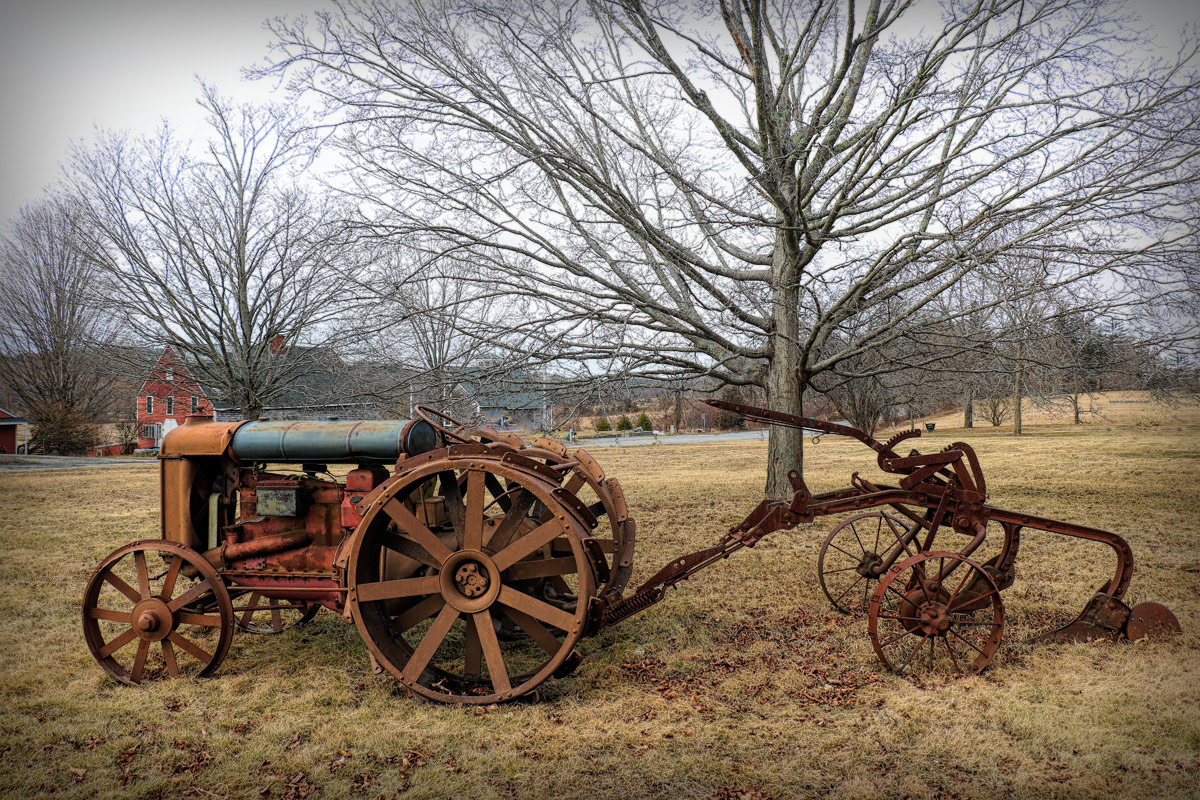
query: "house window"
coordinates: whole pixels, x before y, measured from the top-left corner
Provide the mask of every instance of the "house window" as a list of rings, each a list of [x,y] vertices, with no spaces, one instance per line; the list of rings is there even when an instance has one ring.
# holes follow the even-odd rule
[[[174,396],[168,395],[166,398],[166,414],[170,416],[174,415],[175,411],[174,406]]]
[[[165,375],[165,380],[169,382],[174,381],[174,373],[173,369],[167,369]]]
[[[190,414],[196,414],[199,409],[198,401],[199,397],[193,394],[190,398]]]
[[[145,413],[150,414],[154,413],[154,396],[147,396],[145,399]]]

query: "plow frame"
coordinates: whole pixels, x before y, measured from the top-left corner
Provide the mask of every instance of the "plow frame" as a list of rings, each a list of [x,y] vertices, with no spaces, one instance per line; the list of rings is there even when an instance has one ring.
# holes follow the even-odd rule
[[[853,473],[849,488],[811,495],[799,471],[787,474],[794,493],[789,501],[764,500],[714,546],[673,560],[623,600],[602,609],[593,630],[616,623],[661,601],[667,589],[745,547],[752,547],[768,535],[814,521],[819,518],[888,507],[911,522],[903,537],[861,573],[880,578],[913,554],[908,545],[916,543],[916,553],[932,553],[938,534],[945,529],[969,538],[964,546],[940,550],[959,559],[938,580],[945,580],[985,542],[989,522],[999,523],[1004,533],[999,553],[983,567],[999,592],[1013,584],[1022,528],[1101,543],[1111,548],[1116,558],[1113,576],[1099,587],[1080,615],[1070,623],[1038,638],[1053,641],[1078,641],[1096,638],[1135,638],[1162,630],[1180,630],[1173,615],[1157,603],[1147,603],[1130,610],[1122,601],[1133,574],[1133,552],[1127,542],[1117,534],[1092,527],[999,508],[986,503],[986,483],[975,450],[963,442],[954,442],[937,453],[900,455],[894,448],[902,441],[922,435],[919,430],[904,431],[884,443],[853,427],[719,400],[705,400],[709,406],[768,424],[812,430],[856,439],[876,452],[880,470],[902,476],[897,486],[877,484]]]

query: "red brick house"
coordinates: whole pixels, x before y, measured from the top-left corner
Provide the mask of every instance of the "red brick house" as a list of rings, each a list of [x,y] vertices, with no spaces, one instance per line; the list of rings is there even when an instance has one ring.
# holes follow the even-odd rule
[[[18,452],[18,439],[17,432],[18,426],[27,424],[27,420],[0,407],[0,454],[13,454]]]
[[[137,395],[137,418],[140,436],[138,442],[138,448],[153,448],[159,446],[164,434],[183,422],[187,416],[195,414],[213,417],[213,407],[199,383],[195,381],[170,347],[165,347]]]

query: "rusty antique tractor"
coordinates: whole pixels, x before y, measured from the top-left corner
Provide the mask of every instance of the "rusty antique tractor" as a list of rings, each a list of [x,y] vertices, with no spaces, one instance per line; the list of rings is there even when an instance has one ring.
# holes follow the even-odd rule
[[[86,643],[101,666],[116,679],[133,684],[156,677],[211,674],[225,657],[235,630],[272,634],[310,619],[323,605],[357,626],[375,664],[427,699],[461,703],[493,703],[527,695],[549,677],[566,675],[580,662],[579,640],[657,603],[669,587],[769,534],[827,515],[858,513],[835,527],[819,551],[819,583],[837,610],[866,612],[869,637],[882,663],[901,673],[975,673],[990,663],[1005,629],[1002,591],[1011,585],[1023,527],[1106,543],[1116,554],[1116,570],[1074,622],[1046,636],[1061,641],[1143,636],[1180,627],[1171,612],[1154,602],[1128,608],[1121,601],[1133,573],[1131,548],[1115,534],[988,506],[983,474],[972,448],[957,442],[930,456],[893,450],[911,431],[882,443],[853,428],[717,401],[709,404],[765,422],[854,437],[876,451],[881,470],[899,476],[896,487],[854,476],[848,489],[812,496],[796,472],[791,502],[764,502],[712,547],[674,560],[629,595],[624,592],[631,574],[636,530],[619,487],[585,451],[540,438],[529,443],[487,428],[472,429],[424,408],[413,421],[218,423],[195,417],[165,437],[161,451],[161,539],[133,542],[115,551],[98,566],[86,588],[82,612]],[[998,528],[998,551],[985,558],[989,527]],[[329,474],[330,464],[351,466],[342,481]]]

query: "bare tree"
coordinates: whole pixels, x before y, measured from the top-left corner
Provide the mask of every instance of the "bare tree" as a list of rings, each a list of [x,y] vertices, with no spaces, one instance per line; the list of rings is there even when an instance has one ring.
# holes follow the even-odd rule
[[[108,285],[110,296],[143,342],[171,346],[195,378],[238,407],[246,418],[255,419],[266,405],[319,366],[313,350],[297,344],[321,345],[331,334],[332,324],[344,310],[342,294],[354,252],[342,236],[336,207],[299,184],[294,172],[307,164],[311,142],[295,112],[281,107],[234,106],[206,86],[200,101],[213,131],[203,155],[193,156],[166,126],[157,138],[137,140],[107,134],[93,150],[77,150],[72,163],[74,185],[83,202],[92,236],[86,253]]]
[[[372,364],[377,378],[371,392],[395,399],[400,406],[427,402],[452,414],[464,414],[463,401],[469,399],[455,394],[465,380],[497,379],[511,364],[495,363],[508,353],[494,341],[491,314],[496,308],[497,296],[470,277],[474,268],[449,256],[427,261],[416,248],[391,246],[377,249],[373,260],[377,267],[364,290],[380,294],[369,313],[373,323],[371,335],[362,341],[364,362]]]
[[[1135,64],[1131,27],[1116,7],[1090,0],[947,2],[935,34],[913,33],[908,17],[932,9],[899,0],[715,3],[707,9],[633,0],[390,3],[348,0],[314,22],[278,20],[276,69],[326,100],[355,168],[350,192],[374,209],[369,220],[383,234],[434,233],[443,251],[469,257],[492,284],[500,281],[536,309],[519,322],[522,350],[549,358],[614,359],[634,377],[712,376],[727,384],[761,386],[772,409],[799,414],[809,381],[874,348],[920,336],[975,308],[930,313],[935,298],[1000,253],[1039,249],[1048,239],[1069,237],[1075,246],[1053,253],[1053,285],[1124,266],[1138,252],[1169,252],[1177,237],[1157,232],[1177,216],[1178,187],[1197,176],[1197,82],[1184,66],[1194,51],[1169,64]],[[801,431],[777,429],[770,436],[768,496],[787,494],[786,473],[803,459]],[[884,303],[895,311],[875,326],[855,322]],[[1025,223],[1018,238],[995,236],[1016,222]],[[1120,235],[1136,222],[1140,236]]]
[[[81,256],[78,246],[80,236],[78,208],[67,202],[52,198],[21,210],[0,245],[0,372],[0,381],[29,417],[35,441],[47,452],[77,452],[96,442],[96,423],[112,409],[115,374],[106,364],[118,329],[116,313],[96,303],[91,287],[97,276],[97,268]]]

